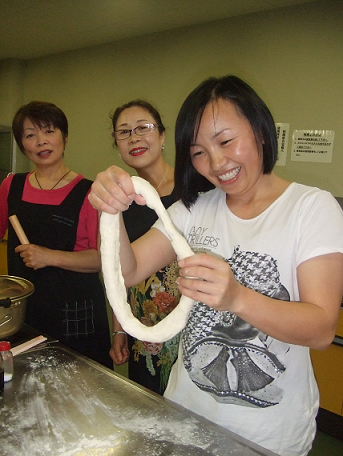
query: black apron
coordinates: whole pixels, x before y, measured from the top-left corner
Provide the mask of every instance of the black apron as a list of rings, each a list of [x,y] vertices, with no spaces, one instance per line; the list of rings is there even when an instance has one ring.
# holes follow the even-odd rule
[[[19,254],[14,253],[15,246],[19,245],[19,241],[11,225],[9,223],[8,236],[8,273],[12,275],[25,278],[33,283],[35,287],[34,293],[27,300],[26,323],[55,338],[66,345],[95,360],[112,368],[113,364],[108,354],[110,345],[109,328],[104,291],[98,273],[81,273],[50,266],[36,270],[26,267]],[[23,174],[16,174],[13,178],[8,197],[8,216],[16,214],[28,238],[30,243],[56,250],[73,251],[76,241],[79,216],[83,203],[92,181],[83,179],[74,187],[60,205],[52,205],[28,203],[22,200],[22,196],[27,173]]]

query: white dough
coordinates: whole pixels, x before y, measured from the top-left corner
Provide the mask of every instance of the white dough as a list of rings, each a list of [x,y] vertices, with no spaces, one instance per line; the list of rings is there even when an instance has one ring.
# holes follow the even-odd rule
[[[163,342],[169,340],[177,334],[185,327],[189,313],[193,304],[193,299],[182,296],[178,305],[170,314],[155,326],[149,327],[142,324],[132,313],[131,308],[127,301],[127,294],[120,263],[119,224],[119,214],[102,213],[100,220],[101,247],[100,248],[103,276],[108,299],[113,310],[119,322],[125,331],[139,340],[151,342]],[[173,247],[179,259],[185,258],[194,254],[183,236],[177,231],[164,207],[156,190],[146,181],[134,175],[132,179],[136,193],[142,195],[146,200],[148,206],[155,211],[161,220],[170,239]]]

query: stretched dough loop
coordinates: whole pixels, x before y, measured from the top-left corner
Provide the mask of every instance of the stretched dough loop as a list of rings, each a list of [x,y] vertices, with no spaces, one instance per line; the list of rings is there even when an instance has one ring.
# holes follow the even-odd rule
[[[185,296],[181,296],[180,302],[170,314],[154,326],[148,327],[142,324],[133,314],[130,306],[127,302],[127,294],[120,263],[119,220],[119,214],[102,213],[100,220],[101,245],[100,249],[103,275],[108,300],[119,322],[125,331],[141,341],[156,342],[163,342],[169,340],[177,334],[185,327],[189,313],[193,304],[193,300]],[[179,259],[185,258],[194,254],[183,236],[177,231],[164,207],[156,190],[146,181],[134,175],[132,179],[136,193],[144,197],[149,207],[154,210],[161,220],[170,239],[172,245]]]

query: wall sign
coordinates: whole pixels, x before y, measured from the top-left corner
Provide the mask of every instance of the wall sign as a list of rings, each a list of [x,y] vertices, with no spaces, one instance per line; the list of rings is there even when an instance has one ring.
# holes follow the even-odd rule
[[[278,159],[276,163],[277,166],[286,166],[287,151],[289,134],[289,124],[287,123],[276,123],[276,127],[278,146]]]
[[[312,162],[331,163],[332,161],[333,145],[335,132],[331,130],[294,130],[292,137],[292,142],[291,161]]]

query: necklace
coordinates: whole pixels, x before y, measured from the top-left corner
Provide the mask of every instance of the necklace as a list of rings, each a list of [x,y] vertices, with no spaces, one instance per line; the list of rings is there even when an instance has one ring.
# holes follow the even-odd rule
[[[68,170],[55,184],[50,190],[53,190],[61,181],[61,180],[69,174],[71,170]],[[43,190],[42,186],[41,185],[38,180],[36,173],[35,171],[34,175],[35,173],[35,179],[39,187],[39,188]]]
[[[161,185],[164,181],[167,174],[168,169],[169,165],[167,164],[165,173],[161,181],[158,185],[159,186],[155,187],[155,190],[157,190]]]

